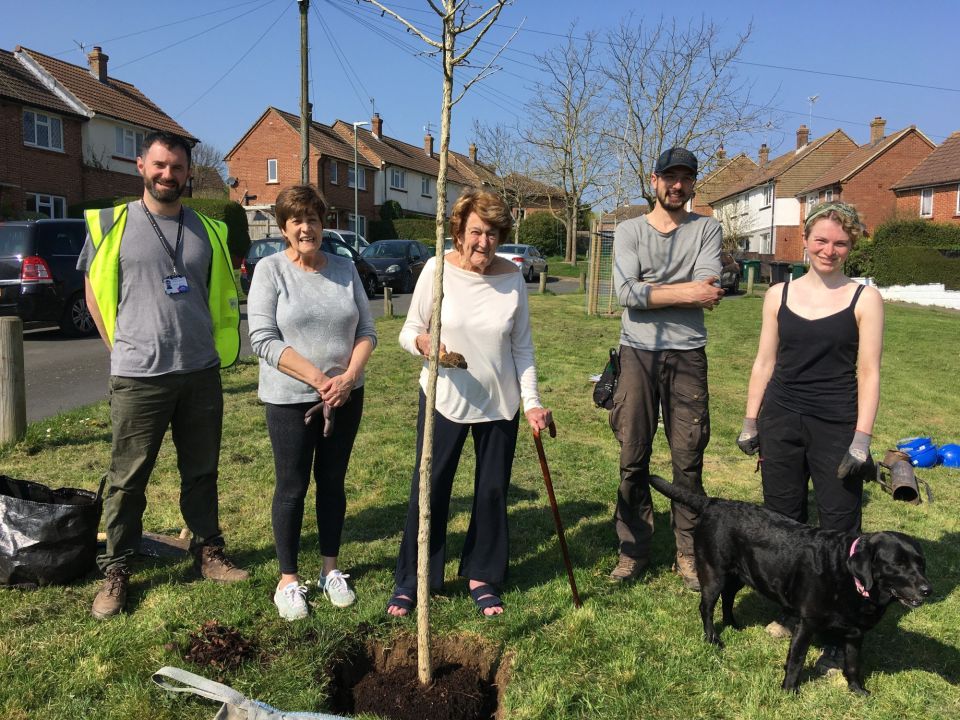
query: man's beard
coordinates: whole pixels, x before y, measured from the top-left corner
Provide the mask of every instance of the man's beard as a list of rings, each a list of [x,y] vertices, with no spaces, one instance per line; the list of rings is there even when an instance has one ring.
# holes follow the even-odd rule
[[[670,211],[675,211],[683,209],[688,199],[689,199],[686,193],[680,193],[680,199],[676,200],[670,199],[669,193],[665,191],[658,194],[658,201],[663,208]]]
[[[147,191],[154,199],[161,203],[170,203],[179,199],[185,190],[187,184],[179,185],[173,187],[163,186],[158,186],[152,179],[145,177],[144,184]]]

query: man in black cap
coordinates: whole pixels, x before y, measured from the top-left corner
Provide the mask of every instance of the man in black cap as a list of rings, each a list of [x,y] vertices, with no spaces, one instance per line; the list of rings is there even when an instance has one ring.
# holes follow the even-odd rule
[[[650,179],[657,201],[649,214],[620,223],[615,232],[613,280],[623,310],[620,346],[620,375],[609,420],[620,445],[620,483],[614,519],[619,540],[619,561],[609,577],[614,582],[632,581],[641,575],[648,565],[653,531],[653,511],[648,479],[652,445],[661,411],[665,435],[670,446],[674,483],[701,494],[703,455],[710,433],[707,383],[706,336],[703,309],[713,310],[724,294],[716,284],[720,273],[721,227],[714,218],[691,213],[686,206],[693,197],[698,168],[697,158],[685,148],[675,147],[661,153]],[[677,545],[676,568],[688,589],[700,590],[693,561],[693,532],[697,517],[689,508],[674,503],[670,517]]]

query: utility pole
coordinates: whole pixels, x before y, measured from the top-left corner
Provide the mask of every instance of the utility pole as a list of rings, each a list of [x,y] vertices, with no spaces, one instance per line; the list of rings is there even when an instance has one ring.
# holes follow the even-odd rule
[[[309,131],[312,120],[312,110],[309,100],[308,72],[309,62],[308,35],[308,20],[309,0],[298,0],[300,15],[300,44],[301,66],[301,115],[300,120],[301,154],[301,184],[310,184],[309,151]]]

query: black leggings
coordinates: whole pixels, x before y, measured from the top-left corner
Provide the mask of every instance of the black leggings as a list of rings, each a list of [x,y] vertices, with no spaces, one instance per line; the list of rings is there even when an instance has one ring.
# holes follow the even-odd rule
[[[321,556],[338,557],[346,509],[344,481],[352,449],[363,412],[363,386],[352,391],[349,402],[336,409],[333,433],[328,439],[323,437],[323,417],[319,412],[308,426],[304,422],[304,414],[314,403],[283,405],[266,404],[266,420],[274,454],[276,482],[272,506],[272,521],[276,550],[281,574],[296,574],[305,500],[312,468],[316,484],[316,513]]]

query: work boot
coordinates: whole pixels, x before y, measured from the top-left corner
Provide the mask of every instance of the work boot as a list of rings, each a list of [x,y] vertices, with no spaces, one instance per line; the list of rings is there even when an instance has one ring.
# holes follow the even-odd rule
[[[236,567],[225,555],[223,547],[218,545],[203,545],[193,550],[195,568],[204,578],[223,583],[232,583],[245,580],[250,576],[247,571]]]
[[[128,589],[130,573],[129,569],[123,566],[113,565],[106,570],[105,579],[101,588],[96,596],[91,608],[91,615],[99,620],[119,614],[125,607]]]
[[[642,576],[648,565],[648,560],[620,554],[617,565],[608,576],[609,581],[616,583],[631,582]]]
[[[682,577],[685,588],[698,592],[701,590],[694,562],[693,556],[678,551],[676,555],[676,561],[674,565],[674,570]]]

